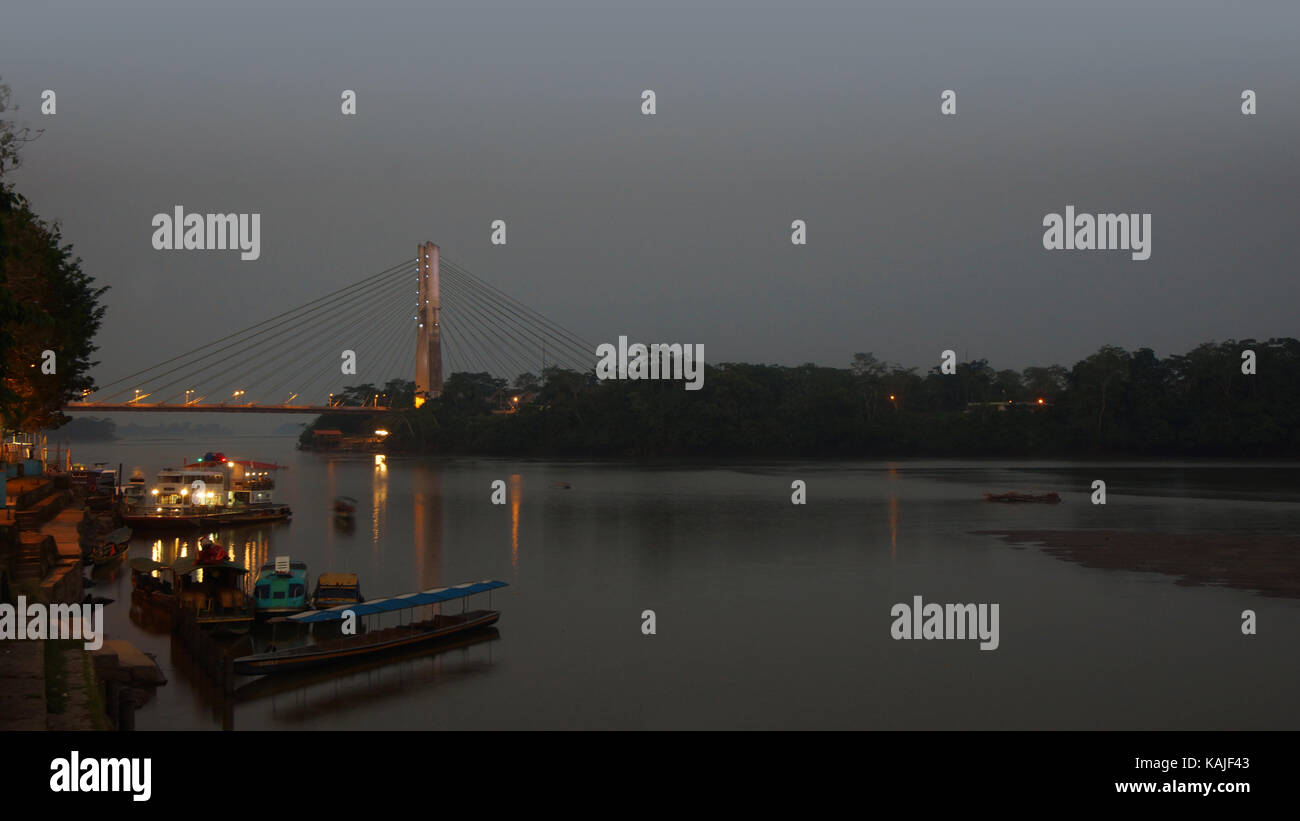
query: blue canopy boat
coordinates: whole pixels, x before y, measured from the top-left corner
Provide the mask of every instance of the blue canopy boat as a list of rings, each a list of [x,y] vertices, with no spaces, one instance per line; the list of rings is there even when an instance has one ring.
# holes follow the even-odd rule
[[[379,623],[374,629],[331,640],[236,658],[233,663],[233,672],[245,675],[263,675],[293,672],[341,662],[349,662],[444,639],[491,626],[499,620],[500,612],[490,609],[490,591],[508,584],[502,581],[487,580],[401,595],[360,603],[304,612],[272,620],[281,623],[316,624],[342,621],[346,618],[374,617]],[[484,592],[489,593],[489,609],[469,610],[467,601],[459,614],[441,613],[443,602],[459,600]],[[397,625],[383,628],[382,619],[386,613],[397,613]],[[427,618],[415,621],[415,611],[425,607],[431,608]],[[411,620],[401,624],[401,614],[410,611]]]

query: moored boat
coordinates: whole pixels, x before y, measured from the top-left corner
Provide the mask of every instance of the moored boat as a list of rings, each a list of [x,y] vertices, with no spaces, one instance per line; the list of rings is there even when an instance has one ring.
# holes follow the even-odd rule
[[[372,617],[379,621],[385,613],[430,608],[427,618],[396,626],[372,630],[325,641],[236,658],[233,663],[234,672],[245,675],[266,675],[293,672],[355,661],[444,640],[494,625],[500,617],[499,611],[489,609],[469,610],[467,603],[461,613],[448,615],[441,612],[441,605],[446,601],[465,600],[471,596],[505,586],[505,581],[487,580],[395,596],[373,601],[299,613],[284,619],[287,623],[312,624],[339,622],[350,614],[357,618]]]
[[[253,603],[256,615],[259,619],[289,615],[307,610],[310,606],[306,563],[299,561],[291,561],[287,556],[281,556],[261,567],[254,583]]]
[[[229,459],[222,453],[207,453],[195,462],[179,468],[165,468],[158,473],[154,485],[145,492],[143,487],[133,488],[130,495],[124,497],[123,522],[136,528],[169,529],[212,528],[225,525],[253,524],[290,518],[293,511],[286,505],[272,501],[273,474],[283,466],[251,460]]]
[[[112,563],[127,553],[132,532],[131,528],[123,527],[115,530],[100,539],[87,552],[86,557],[94,566],[102,566]]]
[[[312,607],[317,610],[321,610],[342,605],[351,605],[363,603],[365,598],[361,595],[358,577],[355,573],[323,573],[318,577],[317,585],[312,597]]]
[[[210,541],[202,542],[198,555],[179,559],[170,565],[142,558],[131,561],[133,591],[132,598],[134,604],[150,604],[173,612],[184,610],[192,612],[198,626],[218,632],[244,633],[253,625],[254,613],[251,598],[244,592],[243,582],[248,570],[241,565],[227,559],[225,547]]]
[[[174,572],[169,564],[142,557],[138,557],[130,560],[133,605],[148,606],[171,612],[176,609],[178,601],[175,588],[176,584]]]

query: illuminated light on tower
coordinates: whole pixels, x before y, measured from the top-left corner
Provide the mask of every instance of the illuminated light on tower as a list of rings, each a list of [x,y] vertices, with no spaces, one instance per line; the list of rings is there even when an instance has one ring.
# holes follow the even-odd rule
[[[417,311],[417,350],[415,384],[416,392],[415,403],[417,408],[427,400],[440,396],[443,388],[443,379],[440,342],[440,290],[439,247],[429,241],[418,246],[417,257],[418,268]]]

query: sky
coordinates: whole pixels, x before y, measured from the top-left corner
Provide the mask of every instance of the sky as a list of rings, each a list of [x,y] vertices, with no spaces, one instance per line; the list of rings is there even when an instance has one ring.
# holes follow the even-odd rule
[[[1300,95],[1300,3],[1118,3],[672,4],[490,3],[384,5],[11,2],[0,20],[0,79],[12,88],[18,122],[44,131],[11,179],[44,218],[58,220],[88,273],[110,288],[95,374],[101,383],[315,298],[406,259],[427,239],[467,269],[587,340],[703,343],[707,360],[847,366],[856,351],[927,371],[947,348],[1002,368],[1077,361],[1107,343],[1175,355],[1207,340],[1297,335]],[[189,211],[261,214],[261,258],[242,262],[237,253],[155,251],[151,218],[179,204]],[[1045,251],[1043,218],[1070,205],[1078,211],[1151,214],[1151,259],[1138,262],[1122,251]],[[340,113],[342,90],[357,91],[357,116]],[[42,90],[57,91],[57,114],[41,115]],[[1258,114],[1241,114],[1242,89],[1256,91]],[[489,242],[494,219],[507,221],[507,245]],[[807,221],[807,245],[790,243],[794,219]],[[939,113],[943,90],[956,91],[957,114]],[[642,90],[656,91],[657,113],[642,115]]]

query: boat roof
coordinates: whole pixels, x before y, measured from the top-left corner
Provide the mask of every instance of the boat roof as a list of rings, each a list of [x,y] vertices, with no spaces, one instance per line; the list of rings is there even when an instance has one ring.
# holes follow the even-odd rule
[[[307,570],[307,565],[305,561],[290,560],[289,565],[291,571],[298,570]],[[273,571],[276,569],[276,565],[275,561],[271,561],[264,564],[260,567],[260,571]]]
[[[151,573],[156,570],[171,569],[171,566],[165,563],[156,561],[152,559],[143,557],[137,557],[131,559],[128,564],[133,571],[145,573]]]
[[[357,615],[368,615],[412,608],[458,599],[505,586],[509,583],[497,580],[485,580],[458,585],[399,595],[358,604],[341,605],[323,610],[309,611],[287,616],[289,620],[301,623],[310,623],[341,620],[348,610]]]
[[[318,575],[318,586],[357,586],[359,583],[357,574],[348,572],[329,572]]]
[[[170,566],[173,571],[180,574],[187,574],[199,569],[215,569],[219,568],[232,570],[242,573],[247,573],[248,569],[238,563],[228,560],[217,562],[210,562],[198,563],[197,557],[192,556],[179,559]]]
[[[248,459],[226,459],[214,461],[204,461],[187,464],[182,467],[186,469],[201,469],[217,467],[224,465],[239,465],[249,469],[264,470],[272,470],[287,469],[288,466]]]
[[[115,530],[102,537],[101,541],[108,542],[115,544],[129,540],[134,532],[130,527],[115,528]]]

